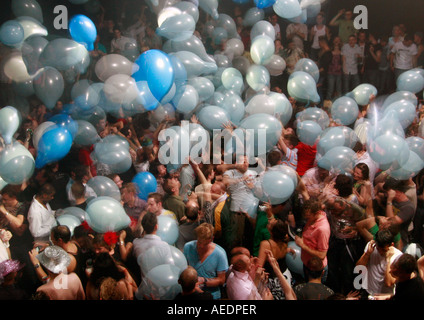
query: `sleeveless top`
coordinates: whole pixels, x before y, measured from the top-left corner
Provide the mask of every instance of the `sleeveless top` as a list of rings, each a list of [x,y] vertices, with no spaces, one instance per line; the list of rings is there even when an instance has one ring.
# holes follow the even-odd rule
[[[315,32],[311,47],[314,49],[318,49],[320,48],[318,39],[319,39],[320,36],[325,36],[326,34],[326,26],[324,25],[322,29],[318,29],[315,24],[315,27],[314,25],[313,28]]]

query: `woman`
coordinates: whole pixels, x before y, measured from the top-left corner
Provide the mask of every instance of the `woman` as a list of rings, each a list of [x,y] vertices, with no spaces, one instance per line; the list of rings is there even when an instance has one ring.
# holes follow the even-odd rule
[[[227,255],[224,249],[213,241],[214,228],[211,224],[203,223],[195,229],[197,239],[186,243],[183,250],[189,265],[195,268],[198,273],[198,284],[202,290],[210,292],[215,300],[221,299],[221,286],[225,285],[226,277],[226,272],[228,269],[228,260]]]
[[[314,199],[309,200],[304,202],[303,211],[306,222],[302,233],[302,237],[296,236],[295,239],[296,244],[301,248],[301,259],[303,263],[304,274],[306,279],[308,271],[306,266],[312,256],[317,256],[323,261],[323,265],[326,271],[322,279],[324,283],[328,274],[327,253],[329,246],[329,240],[331,232],[329,223],[326,214],[322,209],[322,207],[319,201]]]
[[[292,248],[288,248],[287,244],[289,240],[288,233],[288,224],[280,219],[276,219],[272,217],[269,221],[268,227],[271,237],[270,239],[261,241],[259,250],[258,261],[259,268],[264,266],[265,272],[269,273],[268,285],[275,300],[281,300],[285,299],[285,296],[279,280],[272,267],[267,260],[267,252],[270,251],[277,262],[282,273],[284,273],[287,269],[285,257],[288,252],[295,253],[295,252]]]
[[[137,289],[137,287],[129,277],[129,275],[125,268],[117,264],[111,256],[107,252],[102,252],[97,255],[94,261],[93,270],[88,280],[86,288],[86,296],[87,300],[100,300],[100,288],[104,280],[109,277],[117,281],[116,289],[122,300],[133,300],[134,293]]]
[[[341,47],[342,43],[339,37],[335,37],[333,40],[331,52],[332,58],[328,68],[327,75],[327,85],[326,100],[332,100],[333,96],[336,100],[341,94],[342,88],[342,64]]]
[[[358,204],[364,208],[366,208],[369,203],[373,198],[373,190],[372,185],[369,179],[369,166],[364,163],[358,163],[354,168],[353,175],[354,183],[353,188],[353,192],[358,200]]]
[[[310,57],[313,61],[317,62],[318,60],[318,54],[320,50],[319,39],[322,35],[323,36],[327,39],[331,38],[329,34],[330,30],[329,30],[324,23],[324,17],[323,13],[319,13],[316,17],[316,24],[311,28],[310,33],[309,41],[311,42],[311,48]]]

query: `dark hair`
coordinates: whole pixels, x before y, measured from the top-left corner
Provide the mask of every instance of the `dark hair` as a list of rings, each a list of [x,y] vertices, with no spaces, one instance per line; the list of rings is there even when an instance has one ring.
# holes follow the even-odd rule
[[[354,167],[360,169],[364,180],[369,180],[369,168],[367,164],[363,163],[359,163]]]
[[[303,212],[310,211],[314,213],[315,213],[321,210],[321,206],[320,202],[316,199],[312,199],[312,198],[308,200],[306,200],[304,201],[303,206]]]
[[[407,274],[411,274],[413,272],[417,271],[418,268],[416,258],[413,256],[407,253],[403,253],[402,255],[395,260],[394,265],[396,268]]]
[[[273,150],[268,153],[267,159],[270,165],[273,166],[278,164],[278,163],[282,158],[282,153],[277,150]]]
[[[323,263],[321,259],[315,256],[308,261],[306,266],[308,270],[307,275],[312,279],[317,279],[321,277],[324,269]]]
[[[149,212],[147,212],[143,217],[141,223],[142,226],[144,230],[147,234],[151,234],[154,230],[158,222],[158,220],[156,214]]]
[[[93,271],[90,276],[90,281],[98,288],[105,277],[110,277],[118,281],[125,278],[125,274],[120,271],[116,263],[109,253],[103,252],[104,253],[99,253],[96,257],[94,261],[93,267]]]
[[[347,197],[351,195],[353,191],[353,182],[352,178],[344,174],[339,174],[336,178],[334,188],[337,190],[340,197]]]
[[[270,231],[272,239],[276,241],[281,241],[288,242],[288,226],[284,221],[280,219],[276,219],[275,223],[272,226]]]
[[[55,189],[53,185],[49,183],[46,183],[42,185],[38,193],[40,195],[51,195],[55,193]]]
[[[20,187],[17,185],[7,185],[1,190],[0,194],[3,195],[7,195],[12,198],[18,198],[20,191]]]
[[[71,239],[71,233],[69,227],[65,225],[59,225],[52,228],[51,231],[53,238],[56,240],[62,239],[63,242],[66,243],[70,241]]]
[[[198,206],[190,205],[185,207],[185,214],[188,219],[192,220],[192,221],[197,219],[198,217],[199,212],[199,208]]]
[[[394,241],[394,236],[392,232],[390,230],[386,229],[381,229],[376,233],[375,240],[378,247],[382,248],[388,245],[391,245]]]

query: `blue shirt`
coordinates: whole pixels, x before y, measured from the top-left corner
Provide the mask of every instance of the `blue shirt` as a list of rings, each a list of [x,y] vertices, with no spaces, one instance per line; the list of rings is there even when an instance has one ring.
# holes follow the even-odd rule
[[[216,244],[215,248],[211,254],[201,263],[197,250],[197,240],[196,240],[185,243],[183,252],[187,259],[189,265],[195,268],[198,274],[198,276],[206,278],[213,278],[217,277],[218,272],[226,272],[229,268],[227,256],[225,250],[220,246]],[[220,287],[205,287],[201,290],[208,291],[212,294],[213,298],[217,300],[221,298]]]

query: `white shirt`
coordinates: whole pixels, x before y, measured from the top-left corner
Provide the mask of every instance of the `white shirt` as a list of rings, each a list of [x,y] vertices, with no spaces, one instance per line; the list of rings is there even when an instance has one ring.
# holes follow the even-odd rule
[[[293,34],[295,35],[292,38],[297,48],[304,50],[304,45],[303,41],[307,41],[308,28],[306,24],[298,24],[292,23],[287,26],[286,31],[286,36],[288,37]],[[301,37],[297,35],[297,32],[304,34],[304,38],[301,38]]]
[[[71,179],[70,178],[66,186],[67,196],[69,201],[72,206],[75,206],[76,202],[76,200],[72,192],[72,188],[71,188],[74,181]],[[90,199],[88,198],[97,197],[97,195],[95,191],[89,186],[86,184],[84,184],[85,190],[85,198]]]
[[[391,52],[395,54],[394,63],[394,67],[398,69],[407,70],[412,69],[413,67],[413,58],[418,52],[416,44],[412,44],[412,45],[408,47],[403,44],[404,43],[400,41],[396,43],[395,43],[391,51]]]
[[[29,229],[31,233],[35,240],[48,240],[51,232],[52,228],[58,224],[55,218],[55,213],[47,202],[46,208],[34,197],[29,208],[28,215]]]
[[[319,42],[319,37],[322,36],[326,36],[326,27],[324,24],[323,27],[320,29],[318,29],[316,25],[312,27],[315,32],[313,40],[311,47],[315,49],[320,49]]]
[[[231,300],[262,300],[262,299],[254,283],[251,278],[247,272],[240,272],[233,269],[229,275],[226,282],[226,287],[228,298]]]
[[[342,48],[341,53],[345,58],[345,69],[342,71],[346,74],[350,74],[354,75],[358,73],[358,65],[357,58],[362,55],[362,52],[360,48],[356,43],[354,47],[352,47],[347,43],[345,44],[344,44]]]
[[[124,36],[119,37],[121,38],[115,38],[111,40],[111,52],[114,53],[119,53],[125,50],[125,48],[126,44],[132,42],[132,39]]]
[[[246,203],[251,203],[255,197],[252,190],[243,182],[240,182],[229,185],[228,190],[230,194],[231,200],[231,205],[230,210],[236,212],[240,212],[249,210],[245,206]],[[241,178],[245,176],[249,176],[253,180],[257,176],[256,172],[252,170],[248,170],[243,174],[239,171],[235,169],[225,171],[224,175],[226,175],[232,179],[237,179]]]
[[[146,252],[149,249],[154,246],[158,246],[163,247],[168,249],[169,248],[169,244],[161,239],[160,237],[154,234],[146,234],[141,238],[137,238],[133,240],[133,253],[136,258],[137,258],[142,254]]]

